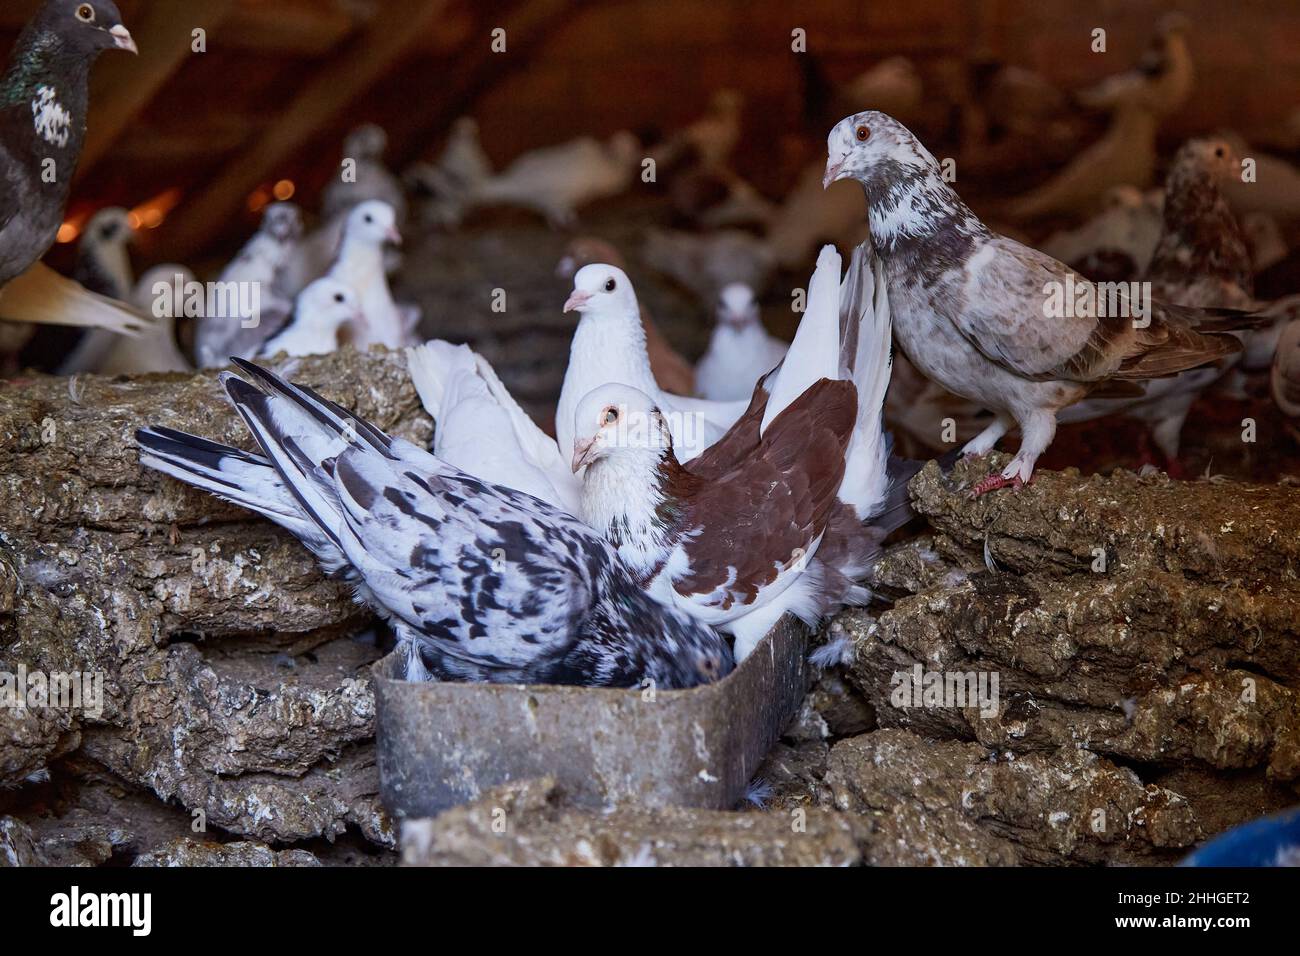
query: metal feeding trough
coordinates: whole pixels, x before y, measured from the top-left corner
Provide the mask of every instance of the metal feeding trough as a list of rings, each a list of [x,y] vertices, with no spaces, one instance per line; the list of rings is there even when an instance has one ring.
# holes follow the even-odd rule
[[[788,616],[763,639],[751,655],[723,681],[687,690],[657,691],[561,686],[439,682],[413,683],[398,679],[402,664],[394,654],[376,663],[377,739],[382,801],[395,818],[424,818],[477,798],[490,787],[551,774],[574,802],[595,807],[630,801],[646,807],[680,806],[728,810],[737,803],[762,760],[794,715],[809,687],[806,629]]]

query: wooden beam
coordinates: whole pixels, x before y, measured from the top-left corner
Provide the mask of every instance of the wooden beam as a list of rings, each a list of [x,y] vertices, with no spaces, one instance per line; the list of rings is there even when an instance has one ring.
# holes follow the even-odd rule
[[[293,97],[255,145],[231,163],[196,199],[181,206],[164,227],[168,247],[182,260],[198,252],[217,226],[240,210],[250,192],[268,179],[325,125],[342,112],[407,53],[424,42],[444,10],[447,0],[385,0],[368,27],[338,56],[316,73]]]
[[[469,40],[470,49],[462,51],[456,62],[456,71],[439,86],[438,106],[425,112],[422,121],[390,134],[390,159],[400,167],[417,158],[444,134],[452,122],[471,108],[475,99],[504,76],[527,65],[552,28],[563,19],[589,11],[596,3],[576,5],[564,0],[517,0],[505,13],[492,16]],[[498,27],[505,28],[507,37],[507,55],[492,52],[490,31]],[[608,3],[613,0],[595,0]]]
[[[224,48],[234,48],[262,53],[317,57],[329,54],[353,34],[363,23],[353,14],[335,4],[324,3],[320,0],[277,0],[273,3],[260,2],[240,4],[217,34],[218,43]]]
[[[189,0],[185,4],[160,3],[151,5],[139,21],[129,25],[140,51],[139,58],[121,55],[103,57],[92,80],[93,101],[90,112],[91,120],[78,170],[79,180],[103,157],[136,117],[192,54],[192,30],[202,28],[209,33],[231,13],[238,0]]]

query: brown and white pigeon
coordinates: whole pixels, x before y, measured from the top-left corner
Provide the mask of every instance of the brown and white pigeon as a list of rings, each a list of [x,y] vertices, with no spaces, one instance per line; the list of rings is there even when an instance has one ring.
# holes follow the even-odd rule
[[[889,377],[890,331],[887,299],[859,252],[841,292],[838,254],[827,246],[810,285],[808,309],[782,366],[755,388],[749,410],[720,441],[685,466],[677,458],[667,416],[651,396],[619,382],[601,386],[585,396],[576,408],[573,471],[584,469],[583,508],[586,519],[609,539],[637,578],[654,598],[734,635],[736,659],[744,659],[782,615],[790,611],[811,625],[845,604],[864,604],[871,595],[859,585],[877,541],[863,523],[882,511],[888,491],[888,443],[882,431],[881,410]]]
[[[1242,345],[1227,332],[1257,324],[1257,319],[1175,306],[1118,293],[1112,298],[1053,258],[989,230],[941,177],[939,164],[910,131],[884,113],[866,112],[842,120],[829,134],[826,184],[849,177],[859,182],[866,195],[871,238],[885,265],[895,332],[902,350],[919,370],[948,390],[997,413],[994,422],[963,449],[970,455],[984,455],[1016,424],[1022,435],[1020,450],[1005,470],[976,484],[974,495],[1030,480],[1037,459],[1055,436],[1058,412],[1091,394],[1138,394],[1142,382],[1217,362],[1240,351]]]
[[[255,365],[236,360],[253,385],[229,372],[221,374],[223,389],[262,449],[257,455],[162,427],[137,432],[142,464],[263,515],[296,536],[330,573],[354,585],[356,598],[389,621],[407,658],[407,679],[447,678],[474,681],[630,686],[652,682],[660,688],[690,687],[726,676],[734,661],[721,635],[686,614],[656,603],[637,585],[610,545],[580,521],[530,496],[468,476],[411,443],[391,437],[308,388],[291,384]]]
[[[0,81],[0,318],[9,322],[103,328],[133,334],[149,326],[149,319],[129,306],[92,293],[40,263],[60,229],[87,130],[89,72],[101,53],[113,49],[138,52],[116,6],[109,0],[46,0],[16,41],[8,70]],[[9,347],[25,336],[10,328],[1,336]]]

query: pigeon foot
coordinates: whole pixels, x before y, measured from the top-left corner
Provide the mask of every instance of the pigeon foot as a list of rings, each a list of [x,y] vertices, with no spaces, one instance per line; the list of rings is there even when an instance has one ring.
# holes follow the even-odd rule
[[[1000,473],[993,473],[984,478],[972,487],[969,497],[972,500],[992,491],[1006,487],[1012,487],[1016,490],[1023,488],[1025,483],[1018,475],[1007,477]]]

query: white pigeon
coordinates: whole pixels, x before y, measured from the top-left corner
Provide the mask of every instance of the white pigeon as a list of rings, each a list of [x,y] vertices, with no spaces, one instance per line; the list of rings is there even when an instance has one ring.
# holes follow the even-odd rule
[[[763,326],[758,305],[752,289],[743,283],[733,283],[723,288],[717,305],[716,322],[708,349],[696,367],[696,390],[700,397],[716,401],[735,401],[748,399],[753,393],[754,383],[781,362],[789,345],[768,333]]]
[[[426,200],[422,212],[427,221],[445,228],[457,228],[462,221],[475,190],[493,175],[492,166],[480,143],[477,121],[470,117],[461,117],[453,123],[445,148],[434,163],[420,162],[412,165],[405,173],[404,180],[411,191]]]
[[[339,345],[339,334],[346,326],[359,327],[364,323],[360,300],[355,291],[344,283],[325,277],[309,285],[298,297],[293,318],[287,327],[264,344],[261,354],[268,357],[283,353],[293,356],[328,354],[336,351]]]
[[[258,287],[260,302],[259,315],[237,315],[238,310],[202,317],[197,324],[195,346],[196,358],[200,368],[224,367],[232,357],[250,358],[258,354],[263,344],[285,324],[292,312],[293,299],[281,297],[275,289],[289,256],[302,236],[302,215],[297,206],[286,203],[276,203],[267,207],[259,230],[222,272],[218,280],[220,284],[237,283]],[[231,296],[226,301],[235,303],[239,297]]]
[[[448,464],[483,481],[525,492],[573,515],[580,516],[580,483],[560,454],[555,440],[546,435],[517,404],[487,361],[466,346],[435,340],[406,350],[410,374],[425,409],[437,425],[431,452]]]
[[[360,351],[377,344],[394,350],[414,343],[412,329],[419,316],[394,302],[389,286],[384,265],[385,244],[401,245],[402,237],[397,228],[395,211],[383,201],[370,201],[355,206],[348,215],[342,246],[328,276],[351,287],[359,298],[364,318],[353,342]]]
[[[118,207],[110,207],[97,211],[87,223],[78,246],[74,275],[75,280],[90,291],[125,302],[131,299],[134,282],[134,276],[128,247],[135,237],[128,210]],[[91,329],[84,334],[57,369],[59,374],[68,375],[99,371],[109,355],[124,338],[110,329]]]
[[[174,309],[154,308],[163,296],[172,301],[178,283],[182,290],[197,277],[188,269],[176,264],[159,265],[145,273],[137,284],[131,296],[132,304],[155,317],[157,325],[136,338],[115,337],[116,341],[94,371],[104,375],[134,375],[189,372],[194,370],[176,343]]]
[[[322,199],[321,218],[328,221],[346,213],[360,203],[373,200],[385,201],[394,209],[399,226],[405,222],[407,209],[405,194],[401,184],[384,163],[383,157],[388,145],[388,136],[384,129],[374,124],[365,124],[351,131],[344,141],[343,158],[339,173],[325,190]]]
[[[578,209],[591,202],[621,194],[632,184],[641,151],[639,141],[631,133],[619,132],[604,143],[587,136],[559,145],[535,150],[522,156],[500,174],[478,185],[472,198],[475,205],[513,205],[537,211],[554,227],[569,227],[576,223]]]
[[[574,288],[564,307],[565,312],[577,310],[582,316],[572,340],[570,357],[556,412],[556,434],[561,456],[572,456],[574,444],[574,414],[580,400],[593,389],[610,381],[632,386],[650,396],[669,419],[678,460],[686,462],[719,439],[749,406],[747,401],[715,402],[678,396],[660,390],[652,375],[637,296],[625,272],[611,265],[597,263],[583,267],[574,277]]]
[[[888,442],[883,432],[881,411],[890,375],[890,316],[880,268],[866,266],[866,252],[859,248],[843,287],[839,283],[840,256],[829,246],[823,250],[810,285],[808,307],[786,359],[757,393],[753,403],[725,440],[684,470],[674,453],[663,411],[648,394],[622,384],[603,385],[585,396],[576,409],[574,471],[585,468],[583,505],[588,521],[619,549],[619,555],[657,601],[735,635],[735,657],[741,661],[787,611],[813,625],[845,604],[864,604],[871,595],[858,585],[877,542],[862,524],[882,511],[889,491]]]

